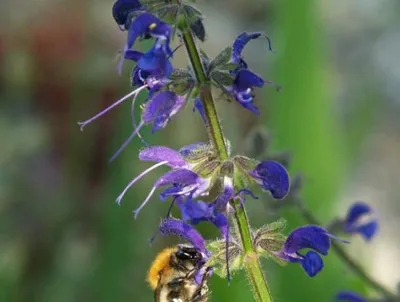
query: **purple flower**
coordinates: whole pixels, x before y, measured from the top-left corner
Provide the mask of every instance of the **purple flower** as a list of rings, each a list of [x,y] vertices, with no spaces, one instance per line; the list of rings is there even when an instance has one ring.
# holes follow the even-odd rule
[[[157,42],[150,50],[145,53],[135,50],[129,49],[124,52],[124,59],[132,60],[136,63],[131,76],[132,85],[139,87],[97,114],[89,119],[78,123],[81,127],[81,131],[88,124],[107,113],[112,109],[129,99],[132,99],[131,112],[132,123],[134,128],[131,134],[118,150],[114,154],[109,161],[113,161],[123,150],[135,136],[139,136],[143,140],[139,132],[144,125],[153,124],[153,133],[158,130],[165,127],[173,116],[184,106],[185,97],[171,92],[165,91],[160,92],[163,87],[172,81],[168,79],[173,71],[173,67],[170,61],[170,55],[166,53],[165,46],[161,43]],[[144,90],[149,90],[149,99],[144,106],[141,122],[137,125],[135,119],[135,103],[138,96]],[[122,66],[120,63],[117,70],[121,70]],[[158,41],[163,38],[159,38]]]
[[[223,238],[226,239],[228,235],[228,221],[225,215],[221,213],[216,209],[215,202],[209,203],[204,202],[200,200],[195,200],[191,198],[187,198],[185,201],[181,199],[176,202],[180,208],[182,213],[182,217],[183,221],[187,222],[193,225],[197,225],[201,222],[209,222],[215,225],[219,230]]]
[[[144,38],[148,38],[152,37],[156,39],[154,47],[164,52],[166,56],[171,57],[173,53],[170,47],[170,44],[172,32],[172,28],[166,23],[160,20],[152,14],[148,13],[142,13],[134,19],[129,27],[127,41],[124,47],[123,52],[125,53],[132,48],[137,39],[141,37]],[[118,65],[118,70],[121,70],[122,66],[123,58]]]
[[[248,66],[242,56],[242,52],[247,44],[249,42],[254,39],[258,39],[258,38],[262,37],[266,39],[268,44],[268,48],[271,52],[272,51],[271,44],[269,39],[265,34],[258,32],[251,33],[243,32],[236,38],[233,44],[232,49],[232,57],[231,61],[240,65],[240,67],[244,68],[248,68]]]
[[[285,167],[276,161],[264,161],[257,165],[255,169],[249,172],[249,175],[265,190],[270,191],[271,195],[276,199],[282,199],[288,194],[290,186],[290,179],[287,171]]]
[[[196,225],[201,222],[208,222],[213,224],[217,227],[226,243],[226,251],[228,252],[229,237],[229,222],[227,217],[226,217],[229,200],[235,197],[232,182],[230,181],[225,181],[225,187],[223,192],[219,194],[215,201],[208,203],[206,203],[200,200],[195,200],[189,197],[186,200],[182,199],[177,199],[177,203],[181,210],[183,220],[193,225]],[[229,269],[229,256],[227,252],[226,255],[226,265],[228,281],[232,278]]]
[[[160,67],[160,60],[164,61],[169,59],[174,54],[170,47],[170,44],[172,32],[172,28],[166,23],[160,20],[152,14],[147,13],[143,13],[136,17],[129,28],[127,42],[125,45],[123,50],[124,56],[119,62],[117,68],[118,72],[121,73],[124,60],[126,57],[126,53],[131,49],[138,38],[156,38],[156,40],[152,50],[146,53],[144,59],[143,57],[144,62],[141,62],[143,70],[143,65],[150,66],[150,64],[152,69]]]
[[[248,33],[244,32],[237,37],[233,44],[231,62],[236,64],[240,67],[230,73],[235,77],[233,85],[226,88],[238,102],[240,105],[256,114],[259,114],[259,110],[253,103],[254,94],[253,92],[254,88],[262,88],[266,83],[273,84],[272,82],[266,81],[260,76],[248,69],[248,65],[242,57],[242,52],[247,43],[252,40],[262,37],[267,39],[269,50],[272,50],[271,47],[269,38],[263,34],[258,32],[254,33]]]
[[[366,302],[367,300],[363,297],[357,293],[356,293],[349,291],[342,291],[337,294],[335,298],[336,301],[355,302]]]
[[[307,274],[311,277],[313,277],[321,271],[324,265],[323,261],[320,255],[326,256],[330,248],[331,242],[330,243],[331,238],[338,239],[330,234],[324,229],[315,225],[307,225],[296,229],[289,235],[281,250],[276,255],[289,262],[296,263],[300,263]],[[305,254],[299,252],[304,249],[312,249]]]
[[[128,30],[131,24],[132,14],[139,11],[143,10],[143,8],[141,4],[138,0],[117,0],[114,4],[112,9],[112,13],[115,20],[118,25],[120,26],[121,30]]]
[[[142,113],[140,122],[136,127],[135,123],[135,128],[131,134],[121,146],[114,154],[109,161],[113,161],[125,148],[135,136],[140,135],[139,133],[142,127],[146,125],[153,124],[152,133],[165,127],[169,122],[183,107],[185,103],[185,97],[177,95],[173,92],[168,91],[164,91],[154,95],[154,96],[145,103]]]
[[[192,244],[203,256],[206,261],[210,254],[207,250],[205,246],[205,241],[199,232],[190,225],[186,223],[181,220],[170,217],[165,219],[161,221],[159,228],[160,232],[163,236],[172,235],[178,236],[184,239]]]
[[[164,174],[157,180],[146,198],[138,208],[134,212],[135,220],[140,211],[148,202],[159,187],[172,186],[169,189],[168,196],[177,197],[186,197],[191,196],[195,198],[201,196],[208,195],[208,191],[210,184],[210,180],[201,178],[197,174],[190,170],[190,166],[185,161],[182,155],[178,152],[170,148],[159,146],[155,146],[142,150],[139,154],[139,159],[145,161],[153,161],[157,163],[144,171],[136,177],[130,182],[119,196],[116,201],[119,205],[126,193],[136,182],[153,170],[161,166],[165,165],[169,166],[172,170]]]
[[[376,233],[378,228],[378,224],[377,220],[373,219],[368,219],[370,214],[373,212],[370,206],[362,202],[355,202],[350,208],[344,221],[344,231],[347,233],[356,234],[358,233],[368,241],[371,240]],[[363,219],[367,217],[367,220]]]
[[[249,110],[258,115],[259,111],[257,107],[253,104],[254,93],[253,90],[255,87],[262,88],[264,85],[264,80],[258,75],[248,69],[240,69],[236,72],[236,76],[233,85],[227,89],[229,90],[242,107],[243,107]]]
[[[131,82],[133,86],[140,86],[148,84],[148,88],[151,93],[158,90],[170,81],[168,79],[172,73],[174,68],[167,55],[160,46],[155,45],[150,50],[145,53],[133,50],[129,50],[125,52],[124,57],[126,59],[131,60],[137,63],[132,71],[131,78]],[[121,65],[117,68],[121,73]]]
[[[151,124],[153,125],[152,129],[152,133],[165,127],[171,119],[174,116],[182,109],[185,103],[185,97],[181,96],[169,91],[158,92],[150,95],[152,96],[145,104],[142,113],[140,122],[136,127],[136,123],[134,123],[134,128],[132,133],[122,145],[114,154],[109,161],[113,161],[123,150],[135,136],[140,135],[140,131],[143,126]],[[147,88],[150,84],[147,84],[135,90],[122,98],[91,118],[83,122],[78,122],[82,130],[87,125],[103,115],[129,98],[133,98],[132,104],[132,108],[134,108],[135,102],[139,93],[143,90]],[[151,85],[155,85],[161,82],[155,79]],[[134,110],[132,110],[132,118],[134,122]]]
[[[182,108],[184,104],[185,98],[174,93],[175,92],[165,91],[158,94],[146,103],[145,107],[142,114],[142,124],[148,124],[152,123],[153,125],[152,131],[154,132],[162,128],[164,128],[174,115]],[[139,130],[141,126],[139,123],[138,130]]]
[[[193,111],[198,111],[205,125],[208,127],[208,123],[204,107],[199,97],[194,99],[194,104]]]

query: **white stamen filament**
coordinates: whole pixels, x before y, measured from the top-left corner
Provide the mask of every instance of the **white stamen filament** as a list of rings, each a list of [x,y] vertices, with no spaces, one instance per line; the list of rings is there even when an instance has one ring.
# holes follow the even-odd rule
[[[132,125],[134,130],[137,129],[136,121],[135,116],[135,103],[136,97],[135,97],[132,102],[131,107],[131,115]],[[145,140],[140,133],[140,131],[137,131],[137,134],[138,136],[146,147],[149,145]],[[130,140],[129,137],[128,140]]]
[[[190,185],[192,186],[187,186],[189,187],[185,190],[183,190],[179,192],[174,194],[175,195],[183,195],[187,194],[191,192],[196,188],[197,188],[197,185]]]
[[[99,113],[87,120],[83,122],[78,122],[78,126],[79,124],[80,126],[81,131],[83,131],[83,128],[88,124],[107,113],[108,112],[112,109],[124,102],[126,100],[138,94],[144,89],[148,87],[148,85],[147,84],[138,88],[125,96],[108,107]]]
[[[113,155],[110,159],[109,161],[110,163],[118,157],[118,156],[125,148],[131,141],[139,132],[142,127],[143,127],[144,123],[142,121],[137,127],[125,141],[121,146]]]
[[[156,186],[154,186],[151,190],[146,198],[142,203],[137,209],[133,211],[134,215],[134,219],[136,219],[140,211],[148,202],[151,198],[155,191],[158,187]]]
[[[117,204],[120,204],[122,199],[123,198],[125,194],[133,184],[139,180],[151,171],[159,167],[168,163],[168,161],[163,161],[161,162],[156,164],[147,169],[140,174],[131,181],[126,187],[116,200]]]

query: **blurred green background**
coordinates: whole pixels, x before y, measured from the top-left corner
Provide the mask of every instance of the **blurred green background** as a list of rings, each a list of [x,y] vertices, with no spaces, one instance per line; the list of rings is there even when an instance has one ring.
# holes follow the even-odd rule
[[[134,222],[131,212],[144,198],[160,172],[152,173],[130,190],[120,207],[113,202],[126,184],[148,165],[136,159],[141,143],[138,138],[110,165],[107,160],[131,132],[130,105],[125,104],[81,132],[76,122],[87,118],[130,91],[128,76],[130,71],[127,63],[122,78],[115,71],[117,50],[124,44],[125,34],[119,31],[111,16],[112,1],[58,0],[1,0],[0,8],[0,301],[97,301],[152,301],[152,293],[145,282],[146,272],[155,254],[165,246],[178,242],[172,238],[158,238],[150,248],[148,242],[169,207],[154,198]],[[245,52],[248,62],[256,71],[285,87],[279,94],[271,86],[259,92],[256,101],[263,111],[258,119],[235,104],[218,101],[224,130],[237,153],[246,152],[245,138],[257,127],[263,127],[271,133],[270,151],[290,151],[292,175],[299,172],[304,176],[303,198],[319,219],[326,223],[337,215],[343,215],[351,202],[360,199],[374,205],[381,223],[380,235],[369,244],[356,237],[347,248],[377,280],[393,288],[400,278],[399,223],[400,147],[400,60],[400,3],[396,0],[279,0],[223,0],[199,1],[197,6],[204,11],[208,38],[203,48],[212,55],[227,45],[242,31],[264,31],[271,37],[275,53],[267,52],[263,41],[252,42]],[[325,269],[314,279],[308,278],[298,265],[289,265],[283,268],[271,263],[263,263],[275,301],[331,301],[338,290],[351,289],[367,294],[374,294],[338,260],[333,251],[325,260]],[[192,114],[190,103],[165,129],[153,135],[146,129],[143,134],[151,144],[165,144],[174,148],[206,138],[199,116]],[[237,274],[229,287],[226,281],[214,277],[211,282],[212,301],[253,301],[243,274]],[[251,223],[256,227],[275,219],[261,199],[247,202]],[[288,208],[279,213],[290,222],[287,231],[305,222],[294,209]],[[182,49],[175,58],[176,66],[185,66],[186,55]],[[217,235],[213,228],[200,227],[209,239]]]

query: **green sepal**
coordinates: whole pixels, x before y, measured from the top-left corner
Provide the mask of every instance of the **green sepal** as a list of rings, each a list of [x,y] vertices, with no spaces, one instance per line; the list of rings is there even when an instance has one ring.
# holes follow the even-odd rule
[[[219,67],[218,70],[223,71],[233,71],[239,67],[239,64],[233,63],[228,63],[224,65]]]
[[[220,85],[225,86],[230,86],[234,84],[235,78],[230,74],[226,72],[218,71],[211,71],[210,76],[210,77],[212,80]]]
[[[226,249],[226,242],[223,240],[216,240],[207,244],[207,248],[212,254],[212,255],[206,264],[208,266],[212,266],[214,270],[214,273],[223,278],[227,278],[227,264],[226,262],[227,258]],[[236,243],[232,241],[229,241],[228,246],[228,253],[229,269],[232,274],[244,268],[244,254],[242,248]]]
[[[176,4],[166,4],[168,5],[163,4],[165,5],[158,7],[160,8],[153,9],[155,14],[156,15],[165,22],[169,24],[175,24],[179,18],[178,19],[178,15],[180,11],[180,5]]]
[[[196,149],[193,149],[189,151],[191,152],[186,152],[183,156],[186,162],[193,164],[199,163],[207,160],[211,158],[215,158],[215,154],[213,146],[210,144],[204,143],[200,143],[202,144],[198,144]]]
[[[228,64],[232,56],[232,47],[230,46],[228,46],[217,55],[210,63],[208,70],[209,73],[215,70],[218,70],[219,68]]]
[[[197,22],[198,20],[202,20],[203,18],[201,11],[191,5],[185,4],[183,5],[181,5],[181,10],[183,17],[184,15],[186,26],[187,28],[191,28],[193,24]]]
[[[182,10],[189,21],[196,21],[203,18],[201,11],[191,5],[184,4],[183,6],[182,4]]]
[[[286,240],[286,236],[282,234],[283,230],[285,229],[286,223],[285,219],[282,218],[278,220],[260,228],[252,233],[253,241],[253,245],[258,255],[265,258],[269,258],[282,265],[286,263],[286,261],[277,256],[277,254],[283,246]]]
[[[165,1],[161,0],[142,0],[140,1],[145,10],[161,18],[158,11],[166,9],[172,6],[176,6],[178,4],[167,4]]]
[[[240,190],[248,187],[250,182],[250,180],[249,176],[244,173],[243,170],[235,166],[234,174],[233,179],[234,186],[236,190],[236,191],[240,191]]]
[[[210,59],[206,53],[201,49],[199,50],[202,63],[205,70],[209,70],[210,63]]]
[[[235,167],[234,181],[235,187],[239,190],[248,187],[248,185],[255,181],[253,179],[248,173],[252,170],[258,165],[259,161],[244,156],[238,155],[233,158],[233,160]]]
[[[235,164],[245,171],[248,172],[249,172],[255,169],[256,167],[260,162],[260,161],[240,155],[238,155],[233,158]]]
[[[150,9],[155,6],[165,6],[166,4],[164,0],[141,0],[140,3],[145,7],[148,9]]]
[[[173,81],[178,80],[182,80],[193,79],[192,75],[189,70],[190,69],[182,68],[175,68],[170,76],[170,79]]]
[[[170,78],[172,82],[168,84],[168,89],[180,95],[184,95],[188,93],[194,86],[195,85],[195,81],[188,69],[176,68],[173,72],[170,77]]]
[[[217,171],[217,170],[221,164],[222,163],[218,160],[213,160],[209,161],[207,160],[205,161],[198,164],[198,165],[193,168],[193,172],[204,178],[206,178],[210,177],[213,173]]]

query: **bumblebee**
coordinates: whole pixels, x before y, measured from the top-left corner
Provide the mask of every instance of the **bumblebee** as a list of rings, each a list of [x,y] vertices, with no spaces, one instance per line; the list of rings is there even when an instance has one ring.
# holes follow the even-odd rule
[[[149,270],[147,279],[150,286],[154,291],[155,302],[208,302],[209,290],[207,284],[210,274],[211,268],[202,266],[204,264],[203,257],[193,246],[187,245],[177,245],[177,246],[165,249],[159,253],[153,262]],[[195,280],[195,276],[199,269],[204,269],[204,274],[199,285]]]

